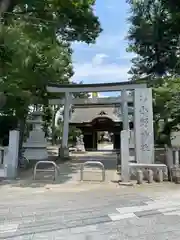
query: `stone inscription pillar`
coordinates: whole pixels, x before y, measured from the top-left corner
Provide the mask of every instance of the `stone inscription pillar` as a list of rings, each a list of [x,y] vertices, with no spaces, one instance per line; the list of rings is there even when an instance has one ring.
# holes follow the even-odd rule
[[[152,89],[148,88],[143,88],[145,89],[135,89],[134,94],[134,120],[135,142],[135,147],[136,159],[137,163],[145,163],[149,164],[154,163],[154,137],[153,122],[153,118],[152,97]]]

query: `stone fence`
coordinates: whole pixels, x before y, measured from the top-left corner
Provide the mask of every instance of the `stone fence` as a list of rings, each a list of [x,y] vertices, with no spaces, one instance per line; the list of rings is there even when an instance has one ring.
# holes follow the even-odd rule
[[[155,154],[155,163],[159,163],[166,164],[166,161],[167,157],[166,159],[167,149],[165,147],[159,148],[156,147],[154,152]],[[176,164],[178,160],[179,164],[180,162],[180,147],[178,148],[174,148],[174,147],[170,150],[172,150],[173,160],[173,164]],[[130,149],[130,156],[134,156],[135,154],[134,149]]]
[[[155,163],[163,163],[163,165],[166,161],[166,149],[164,148],[155,148]],[[129,150],[130,154],[130,156],[135,156],[135,152],[134,148],[130,148]]]

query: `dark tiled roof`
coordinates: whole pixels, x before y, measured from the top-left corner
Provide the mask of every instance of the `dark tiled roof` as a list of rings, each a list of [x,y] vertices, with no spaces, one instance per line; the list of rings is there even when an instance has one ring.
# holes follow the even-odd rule
[[[113,107],[105,107],[101,106],[103,107],[97,107],[93,108],[83,107],[75,108],[74,111],[71,116],[70,123],[77,123],[90,122],[94,119],[100,117],[107,117],[111,119],[115,122],[117,122],[121,121],[121,120],[117,113],[116,114],[116,109]]]

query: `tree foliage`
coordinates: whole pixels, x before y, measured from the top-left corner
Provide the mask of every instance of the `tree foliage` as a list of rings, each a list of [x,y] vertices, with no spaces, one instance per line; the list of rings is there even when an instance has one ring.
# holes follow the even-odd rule
[[[94,1],[88,0],[84,1],[60,0],[62,1],[50,0],[26,0],[17,1],[7,0],[0,1],[0,12],[3,19],[0,30],[0,68],[1,90],[5,92],[9,100],[6,105],[6,109],[10,109],[15,110],[16,114],[23,115],[28,106],[36,102],[42,103],[47,96],[46,89],[48,82],[63,83],[69,83],[70,79],[73,74],[71,59],[72,50],[70,45],[72,40],[83,41],[87,43],[93,43],[101,30],[98,19],[93,12],[93,7]]]
[[[180,78],[171,79],[169,78],[165,78],[162,84],[158,87],[153,89],[154,108],[154,118],[156,134],[155,137],[157,141],[163,142],[169,145],[170,145],[170,140],[172,131],[175,131],[180,130],[179,126],[180,120]]]
[[[177,31],[177,25],[175,19],[175,15],[170,12],[169,9],[163,0],[158,1],[154,0],[155,1],[129,1],[131,10],[131,15],[129,19],[130,27],[128,37],[129,43],[129,51],[134,52],[137,56],[132,61],[133,65],[131,71],[130,71],[134,79],[142,78],[147,77],[152,80],[163,76],[172,75],[179,73],[179,31]]]
[[[180,4],[178,1],[164,0],[158,0],[136,1],[130,0],[129,2],[131,11],[129,19],[130,27],[128,35],[129,45],[129,51],[133,52],[137,55],[132,61],[132,67],[130,71],[132,75],[132,80],[146,79],[148,84],[153,88],[154,112],[155,139],[170,145],[171,143],[170,139],[172,131],[175,131],[179,129],[180,119],[180,77],[179,79],[180,67],[179,61],[180,55],[180,46],[179,42],[180,36],[179,28],[180,20]]]
[[[62,38],[71,41],[83,41],[89,43],[93,43],[101,30],[100,25],[98,19],[94,14],[93,9],[94,3],[95,5],[95,0],[58,0],[21,0],[17,1],[11,0],[1,0],[0,4],[1,10],[1,15],[4,16],[4,19],[10,15],[14,16],[15,15],[20,16],[29,21],[30,17],[32,23],[37,25],[36,28],[38,29],[40,24],[46,25],[49,31],[51,25],[52,34],[57,33]]]
[[[58,83],[69,83],[73,74],[71,41],[83,41],[87,43],[94,43],[101,30],[98,18],[94,14],[93,7],[96,1],[92,0],[27,0],[21,0],[17,1],[11,0],[0,0],[0,15],[1,19],[0,32],[0,85],[1,91],[6,95],[6,104],[0,109],[1,113],[8,115],[16,115],[23,129],[30,106],[38,103],[45,111],[45,119],[49,113],[47,107],[48,95],[46,91],[46,87],[49,82]],[[4,102],[4,98],[0,98],[0,107]]]

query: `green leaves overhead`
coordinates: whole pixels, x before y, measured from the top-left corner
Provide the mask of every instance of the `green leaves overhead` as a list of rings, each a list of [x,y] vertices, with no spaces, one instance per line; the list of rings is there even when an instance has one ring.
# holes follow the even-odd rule
[[[132,80],[146,79],[151,87],[153,87],[154,111],[155,129],[159,129],[159,122],[161,122],[161,133],[166,137],[167,144],[170,144],[170,136],[172,131],[177,130],[180,122],[180,80],[179,76],[180,72],[180,33],[179,29],[180,23],[180,1],[166,0],[160,0],[134,1],[129,1],[131,11],[129,19],[130,26],[128,35],[129,45],[128,51],[133,52],[137,55],[132,61],[132,67],[130,71],[132,75]],[[155,137],[158,137],[157,131]],[[163,127],[162,125],[163,120]]]
[[[94,1],[90,0],[40,0],[22,0],[18,1],[8,0],[10,1],[2,0],[0,3],[0,13],[3,19],[0,30],[0,83],[1,91],[4,91],[8,97],[8,104],[7,108],[15,109],[16,113],[19,108],[26,109],[31,103],[45,103],[47,98],[46,87],[49,82],[60,83],[69,83],[73,73],[73,69],[71,59],[72,52],[71,45],[71,41],[83,41],[87,43],[93,43],[101,30],[99,22],[93,11]]]
[[[130,43],[129,46],[129,51],[137,53],[137,58],[133,59],[133,65],[131,71],[134,79],[148,76],[151,79],[157,78],[164,76],[168,74],[172,74],[179,73],[179,58],[178,54],[179,50],[179,32],[176,31],[176,24],[172,15],[165,4],[163,4],[163,1],[137,1],[135,4],[133,0],[130,4],[131,10],[131,17],[129,18],[130,26],[128,37]]]
[[[164,78],[164,80],[162,84],[158,87],[153,89],[154,106],[154,110],[155,130],[159,129],[159,125],[161,125],[161,130],[156,132],[155,137],[157,139],[161,139],[161,143],[162,141],[161,137],[163,136],[163,142],[167,144],[171,144],[170,138],[172,131],[176,131],[179,130],[180,116],[180,78]]]
[[[17,18],[22,18],[29,21],[33,24],[42,25],[46,25],[48,29],[52,27],[54,32],[58,33],[64,39],[71,41],[83,41],[89,43],[93,43],[101,31],[101,30],[98,18],[94,15],[93,8],[95,1],[89,0],[29,0],[21,0],[17,2],[18,4],[13,5],[14,1],[13,0],[9,0],[11,7],[7,8],[6,14],[6,17]]]

